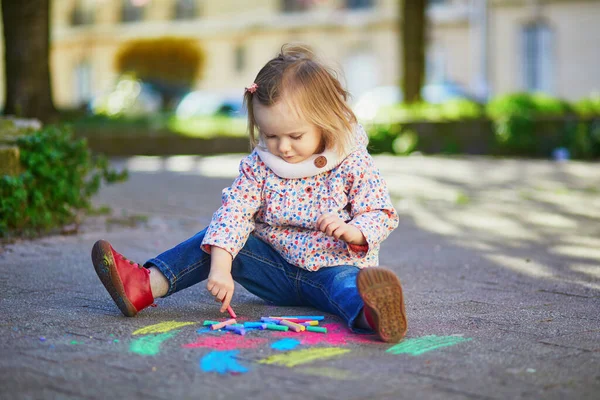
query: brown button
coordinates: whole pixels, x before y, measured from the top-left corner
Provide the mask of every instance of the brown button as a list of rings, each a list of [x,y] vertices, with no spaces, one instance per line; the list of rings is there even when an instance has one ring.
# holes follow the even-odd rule
[[[318,156],[314,161],[315,166],[318,168],[322,168],[327,164],[327,160],[325,156]]]

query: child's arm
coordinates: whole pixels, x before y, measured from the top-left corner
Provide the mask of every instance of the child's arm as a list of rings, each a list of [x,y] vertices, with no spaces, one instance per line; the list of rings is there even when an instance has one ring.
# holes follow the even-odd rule
[[[359,256],[365,256],[368,251],[379,248],[380,245],[398,225],[399,217],[391,202],[387,186],[375,164],[371,156],[367,152],[356,154],[350,158],[348,165],[348,187],[349,199],[352,220],[347,223],[361,232],[367,244],[349,242],[349,251]]]
[[[231,274],[232,262],[232,257],[227,251],[219,247],[211,246],[211,266],[207,284],[207,290],[214,296],[216,300],[222,303],[220,311],[225,312],[231,301],[234,291],[234,282]]]
[[[264,175],[266,171],[263,163],[258,161],[255,152],[253,154],[243,159],[239,166],[240,173],[231,186],[222,191],[222,206],[214,213],[202,243],[202,249],[208,253],[211,253],[211,245],[224,249],[234,258],[243,247],[250,233],[254,230],[255,224],[254,218],[256,213],[262,205],[262,195]]]
[[[264,165],[257,162],[256,155],[252,154],[241,161],[239,170],[240,174],[229,188],[224,189],[222,195],[222,205],[214,214],[210,224],[206,232],[201,246],[203,250],[211,255],[211,268],[208,279],[207,288],[217,301],[222,301],[221,312],[225,311],[229,305],[234,291],[234,286],[231,271],[232,260],[244,246],[250,233],[254,228],[254,217],[262,202],[262,177],[264,173]]]

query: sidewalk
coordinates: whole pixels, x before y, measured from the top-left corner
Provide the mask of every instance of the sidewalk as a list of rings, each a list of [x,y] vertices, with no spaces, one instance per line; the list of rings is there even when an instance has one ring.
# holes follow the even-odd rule
[[[259,398],[264,399],[512,399],[553,398],[593,399],[600,393],[600,164],[432,157],[376,157],[402,219],[399,227],[382,246],[381,264],[393,269],[403,282],[410,328],[406,340],[398,345],[375,343],[371,337],[351,335],[334,316],[326,316],[327,334],[251,332],[243,336],[202,331],[201,321],[225,318],[201,284],[157,302],[159,307],[142,311],[136,318],[123,318],[93,272],[89,252],[96,239],[105,238],[129,258],[142,262],[203,229],[220,203],[220,192],[235,176],[240,155],[208,157],[136,158],[114,162],[130,167],[131,179],[123,184],[106,187],[93,199],[97,205],[111,205],[114,216],[87,219],[79,236],[52,237],[0,247],[0,399],[44,398],[209,399]],[[270,306],[237,286],[232,305],[238,316],[251,321],[267,315],[316,315],[314,310]]]

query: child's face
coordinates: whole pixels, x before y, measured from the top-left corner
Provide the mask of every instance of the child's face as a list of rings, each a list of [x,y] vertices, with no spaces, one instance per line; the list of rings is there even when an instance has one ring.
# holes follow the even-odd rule
[[[285,161],[289,163],[298,163],[305,160],[317,152],[321,146],[322,135],[320,130],[317,126],[302,119],[289,107],[285,101],[280,101],[270,106],[263,106],[258,100],[254,99],[253,104],[254,117],[259,130],[269,152],[280,157]]]

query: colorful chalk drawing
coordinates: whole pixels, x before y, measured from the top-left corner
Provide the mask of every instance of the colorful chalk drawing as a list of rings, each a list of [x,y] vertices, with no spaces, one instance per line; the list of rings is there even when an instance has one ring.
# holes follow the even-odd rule
[[[147,334],[164,333],[184,326],[197,324],[194,322],[184,322],[170,321],[166,321],[158,324],[150,325],[143,328],[137,330],[132,333],[134,335],[143,334]]]
[[[243,348],[255,348],[263,345],[269,340],[265,338],[243,338],[236,334],[229,332],[229,334],[219,335],[220,336],[208,335],[204,335],[198,338],[195,342],[183,345],[182,348],[211,348],[217,350],[231,350]]]
[[[159,353],[160,349],[160,345],[165,341],[174,336],[180,331],[179,330],[175,331],[167,332],[156,335],[143,336],[131,342],[130,346],[129,351],[140,355],[147,356],[153,356]]]
[[[235,351],[214,351],[209,353],[202,358],[200,362],[200,368],[205,372],[216,372],[220,374],[235,373],[244,373],[248,371],[247,368],[239,364],[235,358],[239,353],[239,349]]]
[[[272,335],[276,337],[286,337],[295,336],[304,345],[326,344],[334,346],[344,346],[344,345],[360,343],[375,345],[384,343],[380,341],[373,335],[349,334],[349,330],[344,324],[338,323],[331,323],[327,324],[319,325],[328,328],[328,333],[307,332],[303,332],[300,334],[293,332],[274,332]]]
[[[332,347],[333,348],[320,348],[306,349],[284,353],[285,354],[278,354],[259,361],[260,364],[272,364],[291,367],[319,360],[327,359],[351,352],[349,349],[345,349]]]
[[[300,345],[300,341],[295,339],[289,338],[285,338],[271,344],[271,348],[272,348],[276,350],[285,351],[292,350],[299,345]]]
[[[430,335],[417,338],[406,339],[390,348],[386,352],[393,354],[408,354],[413,356],[417,356],[422,354],[439,348],[451,346],[464,342],[472,340],[472,338],[464,338],[460,336],[453,336],[439,337],[435,335]]]

